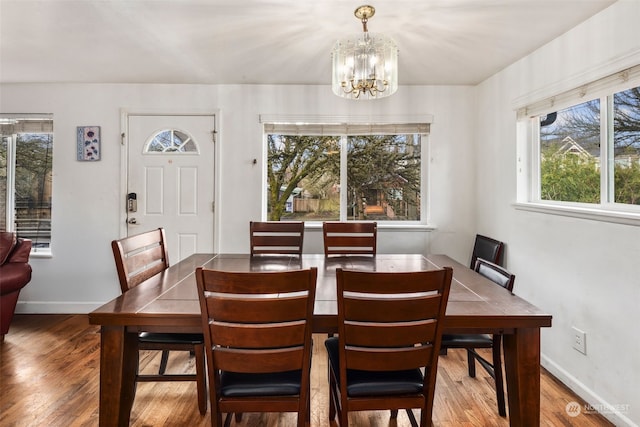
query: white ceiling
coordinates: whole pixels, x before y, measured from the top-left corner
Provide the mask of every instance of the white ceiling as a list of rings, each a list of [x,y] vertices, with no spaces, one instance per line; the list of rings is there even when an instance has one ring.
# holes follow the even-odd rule
[[[362,31],[362,26],[352,13],[367,0],[178,0],[0,0],[0,82],[184,83],[223,84],[330,84],[330,50],[339,37]],[[441,85],[476,84],[543,45],[612,4],[616,0],[370,0],[377,12],[369,22],[369,31],[384,33],[394,38],[399,46],[399,84],[404,85]]]

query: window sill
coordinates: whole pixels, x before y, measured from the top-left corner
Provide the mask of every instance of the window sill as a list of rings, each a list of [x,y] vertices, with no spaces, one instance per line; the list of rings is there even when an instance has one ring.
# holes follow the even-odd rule
[[[513,206],[518,210],[571,217],[590,220],[614,223],[627,225],[640,226],[640,213],[616,211],[592,208],[586,208],[571,206],[564,206],[550,205],[541,203],[525,202],[523,203],[515,203]]]
[[[389,222],[378,222],[377,225],[378,230],[386,230],[409,231],[416,231],[429,232],[434,230],[437,228],[435,226],[426,224],[408,223],[410,224],[403,223]],[[322,221],[313,222],[307,221],[305,224],[305,229],[309,229],[311,230],[318,229],[322,229]]]
[[[42,250],[34,251],[32,250],[30,254],[30,258],[38,258],[42,259],[47,258],[52,258],[52,252],[49,250]]]

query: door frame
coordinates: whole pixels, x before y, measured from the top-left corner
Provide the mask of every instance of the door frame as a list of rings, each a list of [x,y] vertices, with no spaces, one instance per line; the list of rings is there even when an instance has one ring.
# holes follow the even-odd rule
[[[136,109],[120,108],[120,133],[119,137],[120,145],[120,201],[118,206],[119,212],[119,238],[127,237],[127,199],[128,173],[128,152],[129,142],[128,138],[129,132],[128,126],[129,116],[134,115],[154,115],[177,116],[213,116],[213,126],[215,138],[214,143],[214,182],[213,195],[214,209],[213,216],[214,220],[213,231],[213,242],[214,252],[217,253],[219,248],[220,222],[220,216],[218,198],[220,190],[220,161],[219,157],[220,131],[219,127],[220,119],[220,109],[208,110],[181,110],[159,109],[148,108],[142,109]]]

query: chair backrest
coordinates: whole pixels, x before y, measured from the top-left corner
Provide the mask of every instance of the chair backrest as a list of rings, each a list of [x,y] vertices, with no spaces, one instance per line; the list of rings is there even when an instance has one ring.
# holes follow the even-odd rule
[[[339,358],[341,390],[347,390],[347,370],[382,371],[395,371],[424,368],[424,382],[420,396],[414,396],[419,401],[426,398],[427,410],[431,408],[435,386],[438,357],[440,349],[443,324],[452,278],[452,268],[446,267],[440,270],[407,272],[369,272],[337,268]]]
[[[153,230],[117,240],[113,240],[111,244],[121,289],[123,293],[136,286],[144,281],[168,268],[169,266],[168,250],[165,244],[165,233],[163,227]]]
[[[515,276],[502,267],[496,264],[481,258],[477,258],[475,265],[474,270],[488,279],[512,292],[515,280]]]
[[[367,255],[376,255],[377,249],[377,222],[323,222],[323,236],[325,256],[358,254]]]
[[[501,265],[502,261],[502,254],[504,243],[489,237],[477,234],[476,236],[471,259],[470,269],[475,269],[475,263],[477,258],[481,258],[496,264]]]
[[[200,268],[196,270],[197,286],[201,309],[212,398],[216,396],[217,405],[223,405],[218,400],[223,393],[219,388],[221,371],[240,373],[262,374],[291,371],[301,371],[299,400],[306,402],[309,397],[309,371],[311,362],[312,320],[315,297],[317,268],[272,272],[227,272]],[[230,412],[253,412],[226,410],[221,406],[213,413]],[[268,411],[268,405],[274,405],[276,400],[272,401],[255,412]]]
[[[304,227],[304,222],[300,221],[290,221],[292,222],[276,221],[258,222],[250,221],[250,239],[251,255],[262,254],[294,254],[301,255],[303,249]]]

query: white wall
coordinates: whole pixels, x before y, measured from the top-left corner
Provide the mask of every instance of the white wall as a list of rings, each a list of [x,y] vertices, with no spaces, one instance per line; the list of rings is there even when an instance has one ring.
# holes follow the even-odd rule
[[[53,258],[32,258],[33,280],[21,293],[18,311],[34,313],[88,312],[120,293],[110,248],[110,240],[119,237],[124,218],[120,210],[124,196],[121,192],[120,124],[122,108],[134,112],[219,112],[218,141],[219,167],[217,173],[216,206],[217,213],[216,246],[219,252],[248,253],[248,221],[261,218],[263,139],[259,115],[351,116],[364,117],[429,115],[434,118],[430,137],[431,159],[425,159],[431,169],[430,214],[436,231],[383,229],[379,231],[379,252],[446,252],[466,263],[470,254],[475,222],[471,207],[474,203],[473,189],[469,184],[474,173],[474,156],[470,152],[473,129],[468,125],[474,118],[473,87],[401,87],[393,97],[367,102],[355,102],[335,97],[328,86],[168,85],[17,84],[0,85],[0,111],[4,113],[28,113],[45,112],[54,114],[53,203],[52,224]],[[75,160],[75,128],[82,125],[98,125],[102,127],[102,159],[97,162],[79,162]],[[314,229],[305,236],[305,252],[322,252],[320,230]],[[252,164],[253,158],[259,159],[257,167]]]
[[[543,365],[593,405],[616,405],[617,412],[600,408],[617,425],[638,425],[640,420],[640,334],[636,325],[640,324],[640,227],[516,210],[512,205],[516,200],[517,158],[523,154],[516,151],[516,127],[514,105],[524,99],[534,100],[552,95],[612,72],[617,68],[640,63],[640,1],[623,0],[489,79],[478,87],[478,133],[475,140],[477,156],[478,230],[506,242],[506,266],[516,274],[515,293],[553,315],[553,327],[542,331]],[[587,332],[587,354],[583,355],[572,348],[572,325]],[[565,402],[559,402],[557,411],[564,411]]]

